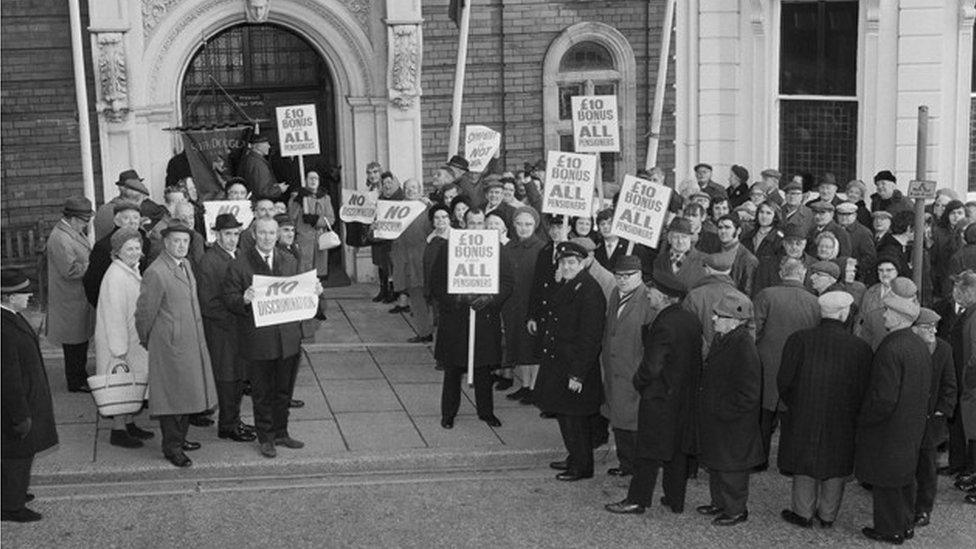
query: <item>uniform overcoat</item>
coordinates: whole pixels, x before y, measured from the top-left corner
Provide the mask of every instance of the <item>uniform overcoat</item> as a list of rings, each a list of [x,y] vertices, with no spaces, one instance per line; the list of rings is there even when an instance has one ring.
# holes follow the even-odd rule
[[[2,327],[0,333],[2,361],[0,365],[0,391],[2,395],[2,443],[0,449],[3,459],[26,459],[58,443],[50,388],[42,357],[37,334],[22,315],[6,309],[1,309]],[[13,430],[13,426],[23,422],[27,417],[31,417],[31,429],[23,440]]]
[[[67,221],[62,219],[53,228],[47,242],[46,249],[48,276],[48,305],[46,327],[47,338],[54,344],[77,344],[89,341],[94,331],[94,311],[86,296],[83,284],[83,277],[88,268],[91,246],[86,237],[69,226]]]

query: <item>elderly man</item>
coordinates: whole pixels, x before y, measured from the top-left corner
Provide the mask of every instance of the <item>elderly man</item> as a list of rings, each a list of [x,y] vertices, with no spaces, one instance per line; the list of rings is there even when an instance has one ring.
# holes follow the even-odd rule
[[[813,224],[807,237],[808,247],[806,252],[814,256],[817,251],[817,238],[821,233],[828,232],[832,233],[837,239],[839,247],[838,256],[851,256],[851,244],[848,232],[833,220],[835,207],[832,203],[820,200],[813,203],[810,208],[813,212]]]
[[[278,224],[274,219],[262,217],[254,221],[255,246],[247,248],[241,248],[229,267],[224,283],[224,302],[227,308],[236,315],[241,329],[241,356],[247,360],[250,369],[247,376],[251,382],[254,421],[261,454],[269,459],[277,456],[276,445],[296,449],[304,447],[304,443],[291,437],[288,428],[289,406],[300,354],[301,330],[297,321],[260,327],[256,327],[251,309],[255,294],[253,282],[254,275],[285,277],[297,275],[297,261],[292,255],[277,248]],[[317,283],[316,292],[321,295],[322,287]]]
[[[48,341],[62,346],[68,392],[89,392],[86,367],[89,341],[94,332],[94,309],[87,300],[83,280],[89,265],[91,246],[86,236],[86,230],[94,213],[91,202],[85,197],[73,196],[65,200],[62,218],[53,228],[46,244],[49,298],[46,324]]]
[[[542,361],[536,385],[539,406],[545,412],[556,415],[565,446],[569,456],[565,462],[554,462],[551,467],[565,469],[555,477],[562,481],[575,481],[592,477],[594,468],[592,424],[594,415],[598,414],[603,395],[599,359],[605,322],[606,302],[597,282],[582,268],[586,253],[577,243],[563,242],[557,246],[557,257],[562,283],[552,296],[548,316],[541,331]]]
[[[114,231],[118,225],[113,223],[116,212],[113,207],[120,203],[129,203],[137,205],[137,211],[141,211],[139,206],[149,198],[149,191],[136,171],[131,169],[121,172],[115,185],[119,188],[119,194],[108,202],[98,207],[93,223],[96,241],[100,241]]]
[[[657,312],[649,291],[643,284],[640,257],[627,255],[618,259],[614,269],[615,287],[609,296],[601,355],[605,401],[602,412],[608,419],[614,435],[619,466],[608,470],[610,476],[628,476],[635,471],[639,394],[634,388],[633,379],[644,351],[641,339],[645,326],[650,324]]]
[[[149,250],[148,256],[150,261],[154,260],[164,248],[161,236],[167,227],[173,224],[180,224],[188,226],[191,230],[191,240],[187,257],[191,264],[195,267],[203,256],[206,246],[205,237],[196,228],[196,210],[192,203],[184,201],[176,203],[173,209],[173,216],[160,222],[150,235],[152,246]],[[154,234],[159,236],[153,238]]]
[[[187,256],[193,230],[186,225],[175,223],[168,226],[163,233],[164,250],[145,272],[135,314],[136,329],[141,343],[149,352],[149,413],[159,420],[162,436],[162,450],[165,457],[176,467],[188,467],[193,463],[183,452],[200,448],[200,443],[186,441],[190,415],[212,409],[216,404],[213,374],[206,342],[194,273]]]
[[[709,194],[713,200],[720,194],[726,194],[724,187],[712,180],[713,169],[711,165],[706,163],[699,163],[694,167],[695,177],[697,185],[689,185],[682,194],[686,197],[695,192],[705,192]]]
[[[695,394],[702,361],[699,342],[701,338],[701,325],[696,316],[679,306],[687,290],[671,272],[657,272],[649,296],[661,309],[649,328],[645,328],[642,335],[643,355],[632,382],[639,395],[635,456],[635,470],[625,500],[604,506],[609,512],[621,514],[640,514],[651,505],[659,468],[663,468],[662,488],[664,493],[661,503],[676,513],[683,513],[687,483],[688,455],[695,453],[693,431]]]
[[[803,197],[803,193],[802,184],[792,181],[783,186],[784,197],[784,203],[782,209],[783,218],[781,223],[784,227],[792,225],[800,228],[805,235],[808,234],[813,226],[813,213],[811,209],[802,203]]]
[[[819,324],[797,331],[788,337],[783,347],[781,366],[775,380],[784,409],[782,433],[780,440],[778,465],[781,472],[792,475],[792,506],[781,513],[783,520],[808,529],[817,520],[825,527],[829,527],[835,522],[841,503],[845,482],[853,471],[856,418],[871,371],[872,352],[869,346],[846,330],[845,323],[851,312],[853,298],[845,292],[827,292],[815,300],[821,318]]]
[[[950,472],[960,473],[956,485],[969,493],[965,501],[976,504],[976,271],[967,270],[954,277],[953,298],[956,319],[951,324],[948,331],[948,339],[952,347],[958,388],[957,393],[958,399],[950,432],[949,457]]]
[[[512,220],[514,213],[514,207],[504,201],[505,195],[504,184],[499,176],[489,176],[484,183],[486,203],[484,209],[486,215],[493,212],[500,215],[505,224],[509,234],[514,234],[514,227]]]
[[[812,208],[813,204],[819,201],[823,201],[829,203],[835,207],[844,200],[837,196],[838,186],[835,174],[830,172],[826,172],[821,179],[817,189],[818,194],[818,198],[811,200],[806,204]]]
[[[901,191],[897,189],[896,178],[890,170],[881,170],[874,177],[874,182],[878,191],[871,195],[871,212],[885,210],[893,216],[901,211],[913,212],[914,208],[912,201],[906,198],[902,195]]]
[[[868,387],[857,420],[855,455],[855,474],[860,481],[872,485],[873,511],[873,526],[863,528],[862,533],[871,540],[899,544],[914,535],[916,485],[915,474],[924,431],[932,370],[930,352],[924,343],[911,329],[921,312],[916,296],[905,297],[892,293],[884,298],[884,320],[888,335],[883,339],[874,356]]]
[[[699,461],[709,472],[710,504],[697,507],[697,511],[703,515],[714,516],[713,525],[730,526],[745,522],[748,518],[747,504],[750,472],[763,461],[759,423],[762,380],[761,363],[748,325],[753,317],[752,302],[745,296],[731,288],[712,308],[711,322],[715,338],[702,368],[698,386],[696,424],[699,437]]]
[[[246,182],[252,194],[252,199],[278,199],[288,188],[288,182],[278,182],[268,157],[271,147],[269,135],[261,133],[253,135],[250,139],[250,146],[244,157],[239,172]]]
[[[149,250],[150,240],[141,227],[141,217],[138,204],[119,201],[114,203],[114,228],[103,238],[95,243],[90,254],[88,267],[83,278],[86,296],[92,307],[97,307],[101,283],[107,270],[113,262],[111,236],[122,227],[138,231],[141,236],[143,250]],[[144,256],[140,261],[139,268],[144,272],[149,263]]]
[[[851,202],[842,202],[836,206],[836,216],[838,224],[847,231],[851,244],[851,257],[857,260],[858,272],[856,279],[863,281],[866,275],[874,266],[877,252],[872,233],[867,227],[858,222],[858,206]]]
[[[798,331],[815,327],[821,318],[821,308],[816,297],[807,290],[803,283],[806,269],[801,261],[788,257],[782,262],[779,273],[781,284],[761,290],[754,298],[754,310],[757,338],[757,346],[763,370],[763,391],[761,415],[761,427],[765,459],[768,464],[772,435],[776,428],[782,407],[777,386],[777,377],[780,370],[784,344],[791,335]]]
[[[693,247],[691,223],[687,219],[680,217],[675,217],[668,226],[666,237],[666,245],[654,260],[654,272],[667,271],[678,277],[686,288],[692,287],[705,275],[704,262],[706,254]]]
[[[253,219],[250,225],[242,230],[238,245],[240,249],[248,249],[254,247],[255,243],[255,237],[254,230],[255,222],[259,219],[273,219],[275,215],[275,205],[273,201],[269,199],[258,199],[253,201],[252,211],[253,213]]]
[[[753,290],[755,273],[759,263],[758,259],[744,246],[740,243],[741,227],[741,222],[738,216],[732,215],[726,215],[717,220],[718,237],[722,247],[720,254],[729,255],[732,259],[732,265],[730,275],[738,289],[746,295],[753,295]]]
[[[683,307],[697,316],[702,324],[703,328],[703,355],[706,355],[715,335],[711,321],[713,309],[726,295],[731,294],[748,300],[747,296],[735,288],[735,284],[730,276],[732,265],[731,257],[715,254],[705,257],[705,270],[706,276],[699,280],[695,286],[691,288],[683,303]],[[752,324],[751,319],[749,323],[751,330]]]

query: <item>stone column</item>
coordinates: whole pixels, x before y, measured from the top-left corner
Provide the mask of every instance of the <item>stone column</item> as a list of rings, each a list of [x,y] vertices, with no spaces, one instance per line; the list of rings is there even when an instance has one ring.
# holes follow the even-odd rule
[[[398,144],[389,150],[389,169],[403,180],[414,177],[423,182],[420,102],[421,90],[422,36],[422,20],[419,0],[387,0],[387,17],[386,21],[388,49],[387,85],[389,102],[387,117],[388,142]]]

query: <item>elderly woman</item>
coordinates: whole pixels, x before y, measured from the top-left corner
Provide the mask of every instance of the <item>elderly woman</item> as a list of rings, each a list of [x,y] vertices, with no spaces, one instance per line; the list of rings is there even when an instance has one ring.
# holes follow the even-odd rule
[[[413,343],[428,342],[432,341],[432,328],[431,314],[424,296],[423,289],[425,285],[423,261],[423,254],[431,228],[428,216],[424,212],[415,219],[398,238],[392,241],[390,253],[394,289],[398,294],[397,305],[390,309],[390,313],[412,312],[414,320],[414,328],[417,334],[407,341]],[[420,201],[424,198],[422,185],[415,179],[408,179],[403,185],[405,199],[409,201]]]
[[[868,192],[865,185],[861,180],[852,180],[847,185],[846,189],[847,201],[854,203],[857,207],[857,221],[866,227],[872,229],[872,219],[870,211],[866,205],[864,198]]]
[[[311,170],[306,176],[305,186],[293,196],[288,205],[288,216],[295,222],[295,242],[299,251],[299,272],[303,273],[313,269],[321,280],[328,276],[328,250],[318,250],[318,237],[329,229],[336,220],[330,197],[322,186],[319,174]]]
[[[449,206],[437,203],[428,208],[427,216],[434,230],[427,237],[422,259],[423,263],[424,281],[423,295],[432,313],[433,319],[432,325],[437,323],[437,314],[438,310],[430,286],[432,271],[435,260],[442,249],[447,246],[451,227],[451,214]],[[438,364],[437,369],[442,369],[442,365]]]
[[[129,228],[120,228],[111,237],[113,261],[102,279],[96,311],[95,339],[96,361],[96,375],[110,375],[117,364],[125,364],[130,372],[148,373],[148,354],[146,349],[140,345],[134,317],[142,279],[139,269],[139,262],[143,255],[141,234],[136,230]],[[143,446],[142,440],[153,438],[153,433],[137,427],[131,414],[113,416],[113,426],[110,437],[110,444],[125,448],[137,448]]]

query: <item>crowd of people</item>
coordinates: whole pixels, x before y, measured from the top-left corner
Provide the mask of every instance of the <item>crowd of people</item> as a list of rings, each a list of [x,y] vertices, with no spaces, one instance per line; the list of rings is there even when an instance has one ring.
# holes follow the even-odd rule
[[[891,171],[877,173],[872,196],[862,181],[850,181],[841,192],[834,175],[785,177],[770,168],[753,184],[746,167],[732,166],[727,186],[712,181],[712,166],[696,165],[696,178],[675,187],[658,249],[631,243],[613,233],[613,200],[594,208],[594,215],[568,218],[542,213],[546,170],[542,162],[507,173],[493,163],[484,174],[471,173],[465,158],[456,155],[438,169],[429,188],[413,178],[403,182],[376,162],[367,165],[365,186],[384,200],[421,201],[427,208],[396,240],[376,239],[369,225],[345,224],[346,245],[370,248],[380,284],[374,301],[393,305],[389,313],[413,315],[414,343],[433,343],[437,368],[443,371],[441,427],[455,427],[470,338],[474,338],[474,390],[478,419],[495,428],[503,426],[492,405],[496,390],[557,420],[568,457],[550,464],[562,482],[594,477],[594,448],[613,438],[619,463],[608,475],[632,478],[625,498],[605,506],[612,513],[639,514],[651,505],[660,468],[664,495],[660,503],[675,513],[684,512],[687,482],[703,468],[709,474],[710,502],[696,508],[719,526],[746,522],[750,475],[768,469],[778,427],[778,470],[792,477],[792,503],[781,518],[800,527],[830,527],[836,519],[845,486],[852,475],[873,492],[874,518],[866,537],[898,544],[930,521],[939,472],[951,475],[968,503],[976,501],[976,202],[964,203],[945,189],[926,208],[924,234],[915,235],[913,203],[902,196]],[[228,179],[217,199],[252,200],[254,220],[248,228],[227,212],[208,228],[190,177],[166,188],[164,205],[155,204],[135,170],[120,174],[118,196],[95,211],[87,198],[70,197],[47,245],[50,290],[46,335],[63,349],[69,391],[86,391],[88,345],[94,336],[97,374],[109,373],[120,363],[149,374],[148,411],[161,425],[163,455],[178,468],[192,464],[186,453],[201,446],[186,439],[188,426],[213,424],[207,414],[216,409],[219,438],[258,444],[259,453],[273,459],[277,447],[302,448],[288,432],[288,408],[303,404],[292,399],[302,340],[315,332],[315,321],[255,327],[250,309],[253,275],[328,274],[327,254],[315,242],[337,222],[332,202],[314,171],[297,190],[279,181],[266,158],[270,143],[257,134],[244,158],[241,177]],[[7,482],[8,475],[30,475],[30,455],[56,440],[52,418],[33,436],[50,404],[50,393],[18,397],[19,414],[7,415],[9,375],[37,376],[31,345],[33,331],[18,330],[26,279],[5,270],[3,288],[5,428],[4,435],[4,520],[37,520],[25,506],[27,481]],[[501,244],[499,293],[455,296],[448,291],[448,239],[454,229],[497,230]],[[111,445],[137,448],[155,434],[135,424],[138,414],[112,417]],[[241,396],[252,394],[254,426],[241,422]],[[637,176],[668,186],[663,169],[637,172]],[[948,444],[949,465],[937,470],[938,447]],[[913,247],[923,247],[922,265],[912,263]],[[94,216],[95,246],[84,236]],[[8,461],[8,440],[22,449]],[[474,334],[467,319],[475,310]],[[911,279],[921,267],[920,286]]]

